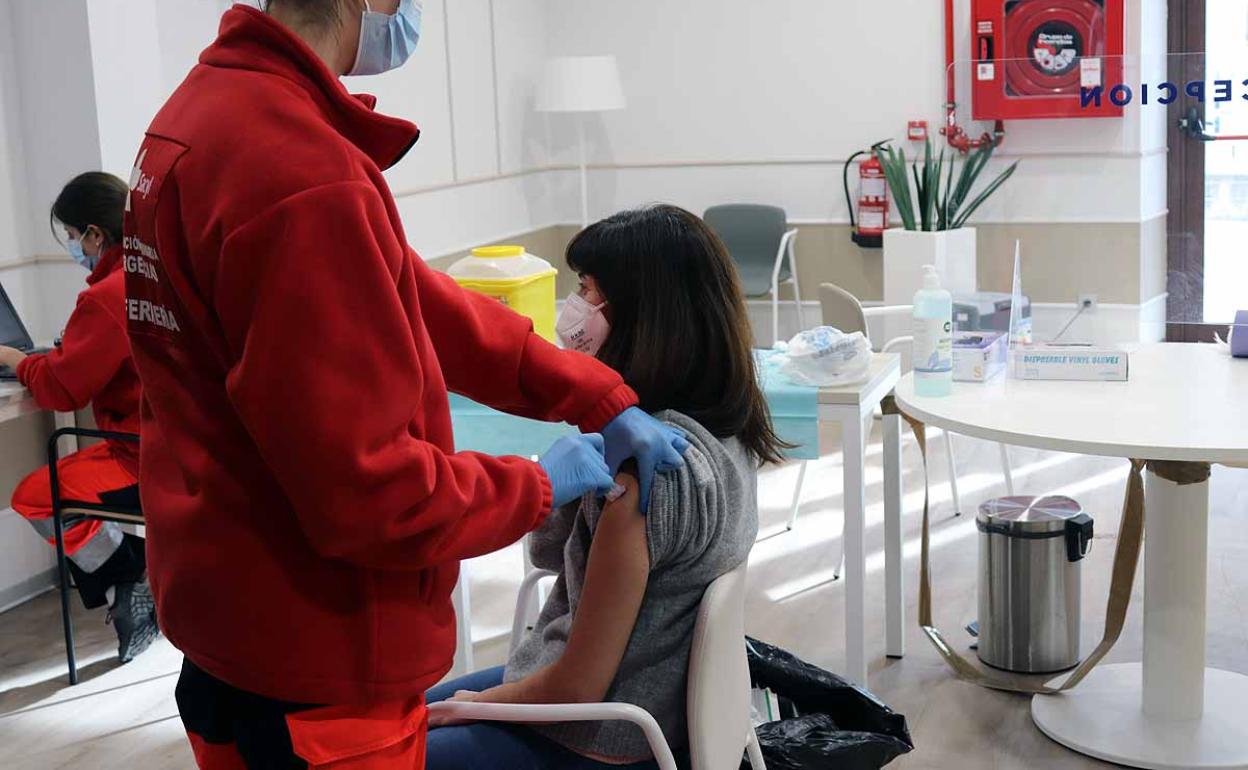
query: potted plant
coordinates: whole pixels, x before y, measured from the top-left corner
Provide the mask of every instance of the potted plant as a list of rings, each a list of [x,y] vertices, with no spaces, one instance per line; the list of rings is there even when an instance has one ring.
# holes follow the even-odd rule
[[[993,143],[983,144],[968,155],[955,175],[956,155],[947,156],[943,147],[934,158],[930,140],[926,142],[922,166],[916,161],[908,166],[903,150],[889,146],[880,148],[878,155],[903,227],[887,229],[884,234],[884,304],[909,304],[921,284],[921,265],[934,264],[941,275],[944,287],[955,293],[976,291],[976,235],[974,227],[964,227],[966,220],[1015,172],[1017,162],[1010,165],[972,198],[970,194],[994,151]]]

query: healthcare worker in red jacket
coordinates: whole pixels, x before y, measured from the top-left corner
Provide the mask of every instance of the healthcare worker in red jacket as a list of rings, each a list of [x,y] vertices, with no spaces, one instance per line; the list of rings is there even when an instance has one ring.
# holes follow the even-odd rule
[[[62,189],[51,210],[52,220],[64,229],[70,254],[89,274],[57,347],[46,353],[29,354],[0,345],[0,364],[14,368],[19,381],[29,389],[37,404],[45,409],[69,413],[92,405],[96,424],[102,430],[136,434],[139,429],[139,382],[130,354],[124,309],[124,275],[122,271],[122,221],[128,185],[113,175],[91,171],[74,178]],[[144,540],[123,532],[117,524],[94,521],[71,522],[64,530],[68,566],[86,608],[109,606],[108,618],[118,637],[119,658],[124,664],[151,645],[158,633],[151,594],[145,577]],[[121,504],[138,504],[137,454],[130,442],[107,440],[63,457],[58,464],[58,485],[63,498]],[[50,476],[46,465],[25,478],[15,489],[10,505],[55,547]]]
[[[375,74],[402,65],[418,41],[422,11],[414,0],[272,0],[263,11],[237,4],[224,15],[218,38],[156,117],[134,163],[126,224],[127,308],[133,351],[144,388],[141,490],[148,523],[149,569],[163,631],[186,654],[177,701],[201,767],[420,767],[423,763],[424,691],[449,671],[456,639],[451,595],[460,560],[504,547],[541,523],[554,506],[610,487],[614,468],[635,457],[642,481],[680,462],[685,440],[635,407],[637,397],[615,372],[580,353],[559,350],[534,334],[529,320],[431,270],[412,250],[382,171],[402,159],[419,137],[413,124],[373,112],[374,99],[349,95],[338,76]],[[584,434],[556,443],[539,461],[454,451],[448,390],[516,414],[576,424]]]

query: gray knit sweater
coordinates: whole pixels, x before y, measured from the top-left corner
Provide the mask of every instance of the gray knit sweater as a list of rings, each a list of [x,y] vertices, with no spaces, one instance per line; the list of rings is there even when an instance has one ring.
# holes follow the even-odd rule
[[[685,703],[688,659],[697,611],[704,591],[713,580],[745,561],[757,533],[756,460],[734,439],[718,440],[689,417],[670,411],[656,415],[660,420],[684,430],[691,439],[683,470],[656,477],[649,506],[647,531],[650,571],[643,601],[623,659],[604,700],[636,704],[655,716],[673,750],[679,751],[688,745]],[[530,551],[535,566],[560,573],[535,627],[511,657],[506,668],[505,681],[515,681],[557,661],[565,649],[582,590],[591,542],[602,511],[599,502],[588,496],[555,512],[531,538]],[[651,755],[644,736],[636,726],[621,722],[591,722],[531,726],[535,730],[579,753],[630,760]]]

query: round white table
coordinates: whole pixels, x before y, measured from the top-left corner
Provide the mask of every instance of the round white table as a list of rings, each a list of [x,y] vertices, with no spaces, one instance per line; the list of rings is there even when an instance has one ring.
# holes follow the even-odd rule
[[[1128,766],[1146,768],[1248,768],[1248,676],[1205,666],[1208,482],[1179,483],[1167,479],[1176,469],[1200,476],[1210,463],[1248,464],[1248,359],[1235,359],[1211,345],[1157,344],[1130,346],[1129,382],[1026,381],[1000,378],[988,383],[955,383],[952,396],[941,398],[916,397],[911,374],[899,382],[894,395],[902,410],[925,423],[986,440],[1067,452],[1171,462],[1163,476],[1150,464],[1145,482],[1144,627],[1143,663],[1100,665],[1079,685],[1061,695],[1033,697],[1032,720],[1049,737],[1081,753]]]

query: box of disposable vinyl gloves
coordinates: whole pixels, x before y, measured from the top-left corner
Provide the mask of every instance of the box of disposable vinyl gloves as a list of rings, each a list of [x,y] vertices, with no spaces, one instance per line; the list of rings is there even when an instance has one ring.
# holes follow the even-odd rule
[[[1038,380],[1127,381],[1129,357],[1126,351],[1117,347],[1074,344],[1035,344],[1016,348],[1012,364],[1014,376],[1019,379]]]
[[[1004,333],[997,331],[958,331],[953,335],[953,379],[957,381],[971,381],[982,382],[993,378],[1005,370],[1007,361],[1007,338]]]

